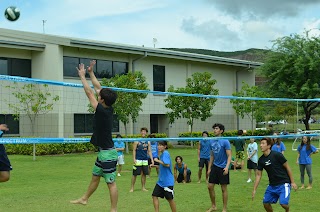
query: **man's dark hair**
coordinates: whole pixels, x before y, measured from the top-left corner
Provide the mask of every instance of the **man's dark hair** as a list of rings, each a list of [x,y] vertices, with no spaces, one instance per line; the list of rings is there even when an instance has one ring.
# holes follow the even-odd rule
[[[238,130],[237,135],[243,135],[243,130]]]
[[[148,129],[146,127],[142,127],[140,130],[140,132],[144,130],[148,133]]]
[[[183,161],[183,160],[182,156],[176,156],[175,158],[175,162],[177,162],[177,160],[179,157],[182,163]]]
[[[162,141],[164,140],[160,141],[159,140],[158,145],[166,146],[166,150],[167,148],[168,150],[167,141]]]
[[[102,100],[103,99],[104,101],[107,106],[112,106],[115,102],[117,98],[117,93],[115,91],[108,88],[104,88],[100,90],[99,94]]]
[[[222,133],[224,133],[225,129],[224,125],[223,125],[219,123],[215,123],[212,127],[214,129],[216,127],[220,128],[219,129],[223,131]]]
[[[209,133],[207,131],[203,131],[202,133],[202,137],[204,133],[205,134],[209,137]]]
[[[267,145],[270,145],[270,149],[271,149],[274,143],[273,139],[272,139],[269,137],[265,137],[261,139],[261,141],[264,140],[267,142]]]

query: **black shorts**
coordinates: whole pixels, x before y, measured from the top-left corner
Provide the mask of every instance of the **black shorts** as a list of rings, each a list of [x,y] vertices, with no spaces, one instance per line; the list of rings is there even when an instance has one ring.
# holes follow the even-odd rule
[[[200,158],[199,165],[198,167],[200,168],[204,168],[204,164],[207,170],[208,168],[209,160],[211,159]]]
[[[247,163],[247,169],[257,169],[257,163],[252,162],[254,161],[248,160]]]
[[[226,184],[230,184],[229,175],[229,171],[227,175],[223,175],[224,170],[222,170],[224,169],[216,166],[217,165],[212,165],[211,170],[209,177],[209,183],[216,184],[221,184],[219,185]]]
[[[151,160],[152,159],[148,158],[148,165],[151,165]],[[159,165],[159,163],[154,161],[154,165]],[[153,159],[157,158],[158,159],[160,158],[157,157],[153,158]]]
[[[164,188],[159,186],[157,183],[153,191],[152,196],[163,198],[165,197],[168,200],[172,200],[174,197],[174,191],[173,186],[164,187]]]
[[[142,172],[144,175],[149,175],[149,171],[148,166],[133,166],[133,174],[134,176],[141,175]]]
[[[7,156],[5,148],[3,144],[0,144],[0,171],[8,171],[12,170],[12,168],[9,160]]]

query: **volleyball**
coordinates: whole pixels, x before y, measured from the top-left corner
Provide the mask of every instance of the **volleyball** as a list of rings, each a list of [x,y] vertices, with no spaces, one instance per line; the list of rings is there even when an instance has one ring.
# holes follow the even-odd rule
[[[20,15],[20,11],[17,7],[13,6],[11,6],[6,9],[4,14],[7,20],[11,21],[15,21],[19,19]]]

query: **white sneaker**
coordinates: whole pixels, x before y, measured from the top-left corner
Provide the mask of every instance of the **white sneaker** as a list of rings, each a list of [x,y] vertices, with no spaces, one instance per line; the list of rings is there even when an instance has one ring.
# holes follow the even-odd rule
[[[122,175],[119,173],[116,175],[120,177]]]
[[[248,179],[247,182],[248,183],[252,182],[252,180],[250,179]]]

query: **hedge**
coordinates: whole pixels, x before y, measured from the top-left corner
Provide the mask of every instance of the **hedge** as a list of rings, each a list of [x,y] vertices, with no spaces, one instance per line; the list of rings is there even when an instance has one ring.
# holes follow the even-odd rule
[[[85,142],[87,143],[66,143],[52,144],[54,143],[48,144],[36,144],[36,154],[37,156],[42,155],[54,155],[58,154],[79,153],[98,151],[96,150],[98,149],[89,142]],[[6,144],[6,151],[8,155],[12,154],[27,155],[32,155],[33,153],[33,144]],[[158,133],[160,134],[155,134],[153,135],[157,138],[165,138],[168,136],[167,135],[163,133]],[[122,137],[131,138],[138,138],[142,136],[138,133],[137,135],[132,135],[124,136]],[[130,142],[129,145],[129,150],[132,151],[132,142]],[[168,143],[168,147],[172,149],[172,144]],[[88,136],[84,136],[81,138],[91,138]]]

